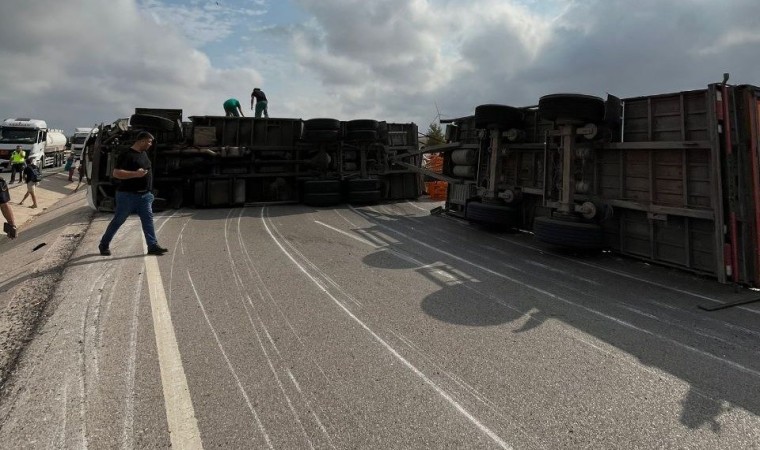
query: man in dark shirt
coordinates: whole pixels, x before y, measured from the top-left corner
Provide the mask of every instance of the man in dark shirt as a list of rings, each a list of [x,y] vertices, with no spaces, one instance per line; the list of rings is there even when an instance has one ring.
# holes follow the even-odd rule
[[[16,236],[16,228],[14,215],[10,205],[10,196],[7,183],[3,178],[0,178],[0,211],[7,222],[4,226],[4,231],[10,239],[14,239]]]
[[[254,100],[256,101],[255,112],[255,117],[260,118],[263,112],[264,118],[269,118],[267,104],[268,104],[266,94],[258,88],[254,88],[254,89],[251,95],[251,109],[254,110]]]
[[[162,255],[169,250],[160,246],[157,241],[153,219],[152,204],[154,197],[151,190],[152,185],[151,163],[146,151],[153,145],[154,137],[149,133],[143,131],[138,134],[137,139],[130,149],[118,156],[112,175],[113,178],[120,180],[116,193],[116,204],[114,216],[101,239],[99,249],[101,255],[111,256],[109,245],[114,236],[129,215],[136,212],[140,217],[142,228],[148,247],[148,254],[155,255]]]

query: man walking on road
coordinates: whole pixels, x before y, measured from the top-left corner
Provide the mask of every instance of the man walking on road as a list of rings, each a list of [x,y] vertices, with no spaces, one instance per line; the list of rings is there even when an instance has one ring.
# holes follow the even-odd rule
[[[242,108],[240,103],[237,99],[231,98],[224,102],[223,106],[225,113],[227,117],[244,117],[242,112]]]
[[[255,109],[254,108],[254,100],[256,101],[255,112],[255,117],[260,118],[263,112],[264,118],[269,118],[267,104],[268,106],[267,98],[264,92],[258,88],[254,88],[251,97],[251,110]]]
[[[4,231],[9,238],[14,239],[16,236],[16,228],[14,215],[10,205],[10,196],[7,184],[3,178],[0,178],[0,211],[7,222],[4,226]]]
[[[151,163],[146,151],[152,146],[154,138],[150,133],[142,131],[138,134],[137,139],[130,149],[118,156],[112,175],[113,178],[120,180],[116,193],[116,204],[114,216],[101,239],[99,246],[100,255],[111,256],[110,243],[116,233],[131,213],[137,213],[140,217],[142,228],[148,247],[148,254],[155,255],[161,255],[169,251],[159,245],[155,233],[152,208],[153,201]]]
[[[17,145],[15,150],[11,154],[10,158],[11,168],[11,176],[10,183],[14,183],[16,172],[19,176],[19,183],[23,182],[23,178],[22,174],[24,169],[25,156],[25,152],[20,145]]]

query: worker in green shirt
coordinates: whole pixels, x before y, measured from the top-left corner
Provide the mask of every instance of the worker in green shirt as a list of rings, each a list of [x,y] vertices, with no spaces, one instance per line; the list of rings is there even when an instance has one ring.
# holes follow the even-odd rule
[[[237,99],[231,98],[224,102],[223,106],[227,117],[244,117],[241,105]]]
[[[10,183],[14,182],[16,173],[20,174],[18,183],[23,183],[22,171],[23,173],[26,157],[25,152],[19,144],[11,154],[10,158],[11,168],[11,176]]]

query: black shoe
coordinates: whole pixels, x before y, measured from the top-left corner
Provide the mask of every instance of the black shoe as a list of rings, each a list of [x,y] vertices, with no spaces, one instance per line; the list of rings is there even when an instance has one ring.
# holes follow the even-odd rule
[[[162,247],[157,244],[153,246],[149,246],[147,254],[154,255],[162,255],[167,252],[168,252],[168,249]]]
[[[111,252],[109,248],[102,245],[99,245],[98,248],[101,256],[111,256]]]

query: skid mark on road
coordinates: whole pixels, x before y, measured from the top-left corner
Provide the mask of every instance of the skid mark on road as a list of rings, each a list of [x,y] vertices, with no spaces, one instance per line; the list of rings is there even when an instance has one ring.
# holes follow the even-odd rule
[[[451,405],[477,428],[501,448],[510,449],[510,445],[497,434],[480,421],[468,411],[447,392],[404,357],[393,347],[353,313],[337,298],[331,293],[284,247],[282,242],[275,236],[269,226],[265,206],[261,212],[261,218],[267,232],[278,247],[299,269],[309,279],[342,310],[361,327],[377,342],[427,385]]]
[[[760,372],[751,368],[700,349],[635,325],[631,323],[613,316],[578,303],[546,290],[501,273],[477,263],[468,260],[420,241],[400,231],[376,221],[372,221],[370,216],[353,207],[349,207],[358,214],[374,224],[400,236],[448,257],[479,269],[487,273],[511,282],[548,297],[581,309],[625,327],[669,343],[675,346],[685,349],[702,356],[722,363],[742,372],[760,377]]]
[[[129,347],[127,359],[127,369],[125,373],[125,380],[124,417],[122,427],[122,448],[127,449],[134,448],[134,404],[135,394],[134,390],[135,384],[136,359],[137,349],[137,334],[139,323],[139,309],[143,286],[144,275],[142,272],[139,277],[132,303],[133,307],[129,341]]]
[[[258,427],[267,445],[270,449],[274,448],[271,441],[247,392],[243,386],[238,375],[231,362],[220,340],[216,331],[209,318],[203,303],[198,293],[188,269],[187,274],[188,279],[204,318],[212,333],[219,349],[226,362],[227,366],[235,381]]]

